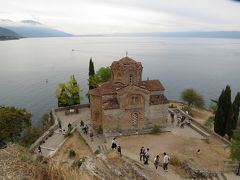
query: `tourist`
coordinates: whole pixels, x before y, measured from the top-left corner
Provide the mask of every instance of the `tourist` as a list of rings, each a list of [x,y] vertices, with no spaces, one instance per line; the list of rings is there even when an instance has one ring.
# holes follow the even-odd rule
[[[120,158],[122,156],[121,151],[121,146],[119,144],[117,147],[118,154],[119,152]]]
[[[145,150],[144,156],[145,158],[144,164],[147,165],[148,164],[149,156],[150,158],[149,149],[148,147],[146,152]]]
[[[141,162],[143,158],[143,162],[145,160],[144,156],[144,152],[145,150],[143,146],[142,146],[140,150],[140,160]]]
[[[164,155],[163,160],[163,169],[166,173],[168,170],[168,165],[170,158],[166,153],[165,151],[163,154]]]
[[[39,144],[38,149],[38,153],[41,154],[42,152],[41,150],[41,146]]]
[[[60,122],[59,125],[59,132],[62,133],[62,127]]]
[[[154,160],[154,165],[156,169],[158,168],[160,159],[159,155],[157,155]]]
[[[88,134],[88,130],[89,128],[86,124],[85,128],[86,134]]]
[[[72,127],[71,123],[69,123],[68,126],[68,131],[71,131]]]
[[[114,148],[115,150],[117,146],[116,139],[117,138],[113,138],[112,143],[112,147],[111,145],[112,151]]]
[[[63,135],[65,135],[66,134],[66,130],[64,128],[63,130]]]
[[[83,127],[84,127],[84,123],[81,119],[80,126]]]

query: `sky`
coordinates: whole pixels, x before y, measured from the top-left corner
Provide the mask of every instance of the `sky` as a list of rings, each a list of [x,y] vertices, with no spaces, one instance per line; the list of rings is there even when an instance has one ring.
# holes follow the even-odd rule
[[[0,19],[9,19],[15,21],[19,21],[28,19],[38,21],[49,27],[65,31],[66,32],[74,34],[91,34],[114,33],[152,32],[165,32],[188,31],[240,30],[240,2],[231,0],[0,0]]]

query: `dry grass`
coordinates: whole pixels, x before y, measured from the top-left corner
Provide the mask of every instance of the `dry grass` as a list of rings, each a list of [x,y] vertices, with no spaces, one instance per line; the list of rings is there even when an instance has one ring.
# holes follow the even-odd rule
[[[83,157],[92,155],[91,149],[89,147],[81,136],[76,130],[70,138],[69,138],[56,153],[53,158],[54,159],[60,160],[64,160],[69,159],[69,152],[71,149],[75,151],[76,155],[70,159],[74,159],[77,160]]]

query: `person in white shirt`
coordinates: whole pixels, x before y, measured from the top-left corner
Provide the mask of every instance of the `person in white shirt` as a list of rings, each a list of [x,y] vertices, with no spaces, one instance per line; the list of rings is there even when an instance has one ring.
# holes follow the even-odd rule
[[[168,155],[167,155],[165,151],[163,154],[164,155],[163,160],[163,170],[167,172],[168,170],[168,164],[170,159]]]
[[[112,149],[116,149],[117,147],[116,138],[113,138],[112,143],[111,149],[112,147]]]

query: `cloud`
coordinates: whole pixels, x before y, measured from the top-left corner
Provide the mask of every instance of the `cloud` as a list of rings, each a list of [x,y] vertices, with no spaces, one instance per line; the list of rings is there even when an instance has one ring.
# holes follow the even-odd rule
[[[203,30],[240,30],[240,4],[230,0],[163,0],[159,1],[155,0],[92,0],[85,1],[81,0],[50,0],[52,1],[46,0],[12,0],[10,1],[0,0],[0,18],[16,20],[30,19],[39,21],[51,27],[60,29],[71,33],[80,34],[103,33],[128,32],[145,32],[168,31],[180,31]]]

